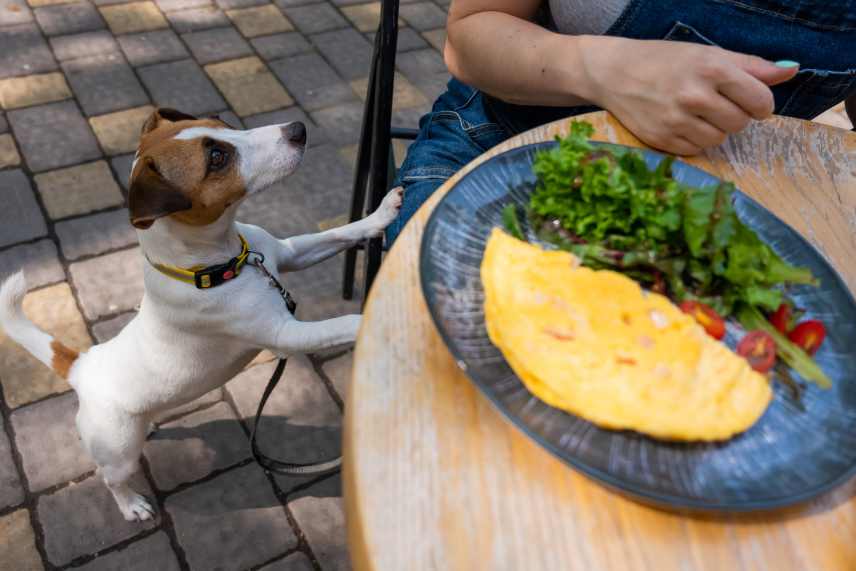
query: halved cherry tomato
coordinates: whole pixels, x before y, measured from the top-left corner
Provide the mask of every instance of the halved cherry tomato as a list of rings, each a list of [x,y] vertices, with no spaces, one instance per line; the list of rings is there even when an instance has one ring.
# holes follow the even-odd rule
[[[776,359],[776,351],[775,342],[771,335],[766,332],[759,330],[754,330],[747,333],[738,344],[736,350],[737,354],[747,359],[751,367],[756,371],[762,373],[766,373],[774,366]]]
[[[794,343],[800,347],[810,355],[814,355],[824,341],[826,334],[825,327],[821,321],[817,320],[807,320],[800,323],[788,334],[788,338]]]
[[[688,300],[681,303],[679,307],[683,312],[692,316],[705,330],[711,337],[720,340],[725,336],[726,329],[724,320],[719,316],[713,308],[701,302],[697,301]]]
[[[792,307],[787,303],[782,303],[770,318],[770,322],[778,331],[786,336],[791,329],[792,313]]]

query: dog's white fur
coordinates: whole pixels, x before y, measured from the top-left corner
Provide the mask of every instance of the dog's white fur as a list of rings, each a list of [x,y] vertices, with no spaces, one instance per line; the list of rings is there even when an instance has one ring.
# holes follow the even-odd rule
[[[148,501],[128,487],[128,480],[138,468],[138,460],[151,423],[163,413],[192,400],[224,384],[247,365],[262,348],[281,356],[317,351],[354,341],[360,324],[360,315],[348,315],[318,322],[301,322],[288,312],[282,298],[258,269],[247,264],[237,278],[205,291],[170,278],[144,262],[145,294],[138,314],[114,339],[91,348],[72,363],[67,379],[80,399],[77,426],[84,445],[98,466],[124,517],[129,520],[148,520],[155,511]],[[237,255],[241,247],[237,233],[244,235],[253,250],[264,254],[266,268],[273,274],[298,271],[319,262],[366,238],[378,236],[396,216],[402,200],[398,190],[388,193],[378,211],[357,222],[321,233],[278,240],[259,227],[234,221],[238,204],[231,205],[213,224],[192,227],[168,217],[158,219],[149,229],[137,231],[142,251],[152,261],[180,267],[221,263]],[[249,196],[296,170],[305,148],[283,139],[280,125],[244,131],[193,127],[182,130],[175,138],[186,139],[203,136],[228,142],[238,151],[239,171]],[[27,287],[20,271],[0,287],[0,322],[8,335],[49,367],[55,357],[51,336],[39,330],[22,312],[22,302]]]

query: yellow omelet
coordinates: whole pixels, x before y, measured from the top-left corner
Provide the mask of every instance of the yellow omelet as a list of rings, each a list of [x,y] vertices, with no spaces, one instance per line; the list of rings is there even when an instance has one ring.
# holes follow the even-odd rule
[[[704,329],[662,295],[644,292],[634,280],[612,271],[595,271],[581,266],[571,253],[542,250],[494,228],[480,269],[485,292],[485,312],[488,335],[529,390],[546,403],[584,418],[603,428],[633,430],[661,439],[688,441],[714,441],[727,439],[751,427],[760,418],[773,396],[768,378],[751,369],[748,362],[705,333]]]

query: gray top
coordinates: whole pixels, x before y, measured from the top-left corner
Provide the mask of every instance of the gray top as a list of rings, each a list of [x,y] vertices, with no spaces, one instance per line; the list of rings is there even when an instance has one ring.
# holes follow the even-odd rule
[[[603,34],[618,18],[630,0],[549,0],[549,5],[558,32],[571,35],[588,34]]]

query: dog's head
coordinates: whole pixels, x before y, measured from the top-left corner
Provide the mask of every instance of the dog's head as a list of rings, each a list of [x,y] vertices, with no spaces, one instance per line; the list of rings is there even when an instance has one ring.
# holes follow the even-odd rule
[[[168,216],[188,225],[201,226],[213,223],[230,207],[246,196],[262,190],[293,172],[302,160],[307,139],[305,126],[299,122],[268,126],[245,131],[234,130],[217,118],[200,119],[171,109],[160,108],[152,114],[142,128],[141,138],[129,179],[129,209],[132,226],[147,230],[157,219]]]

